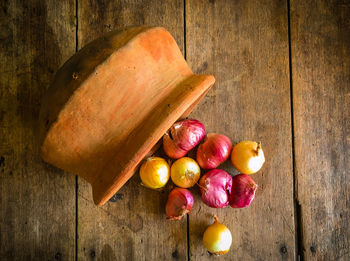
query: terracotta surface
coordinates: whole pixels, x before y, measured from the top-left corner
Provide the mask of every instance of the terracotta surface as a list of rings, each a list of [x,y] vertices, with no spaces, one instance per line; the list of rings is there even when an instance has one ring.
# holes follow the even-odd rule
[[[81,176],[92,185],[94,202],[98,205],[102,205],[117,192],[134,173],[138,165],[171,125],[180,118],[186,117],[214,83],[214,77],[206,75],[195,75],[188,66],[172,36],[163,28],[136,27],[116,32],[111,32],[104,37],[93,41],[68,60],[58,72],[43,101],[40,116],[41,155],[45,161],[69,172]]]

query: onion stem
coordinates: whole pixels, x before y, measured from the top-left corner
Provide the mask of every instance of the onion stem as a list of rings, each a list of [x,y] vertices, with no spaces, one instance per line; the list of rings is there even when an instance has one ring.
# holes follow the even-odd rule
[[[256,153],[258,156],[261,149],[262,149],[261,146],[261,142],[258,142],[257,144]]]
[[[213,215],[214,219],[214,223],[220,223],[218,218],[215,214]]]
[[[197,182],[196,183],[197,185],[206,192],[207,190],[207,188],[201,185]]]

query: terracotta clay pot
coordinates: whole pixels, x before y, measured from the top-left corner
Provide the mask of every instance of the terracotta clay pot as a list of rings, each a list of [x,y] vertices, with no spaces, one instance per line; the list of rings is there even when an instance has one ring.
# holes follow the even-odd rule
[[[213,84],[215,80],[213,76],[205,75],[195,75],[188,66],[172,36],[163,28],[135,27],[116,32],[112,32],[90,43],[68,60],[58,71],[43,100],[40,117],[41,155],[46,162],[83,178],[92,185],[94,203],[101,206],[112,197],[118,190],[135,172],[139,163],[175,121],[188,115]]]

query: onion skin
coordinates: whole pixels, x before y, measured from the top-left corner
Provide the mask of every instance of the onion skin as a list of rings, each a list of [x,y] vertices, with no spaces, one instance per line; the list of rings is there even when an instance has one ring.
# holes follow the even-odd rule
[[[205,130],[204,126],[200,121],[193,119],[187,119],[176,123],[164,134],[163,139],[163,148],[166,155],[173,159],[177,159],[183,157],[192,149],[204,138],[205,134]]]
[[[240,174],[233,177],[232,178],[232,186],[231,193],[229,197],[229,203],[232,208],[243,208],[249,206],[253,200],[255,195],[256,190],[258,186],[250,176],[246,174]]]
[[[210,169],[217,168],[220,164],[224,162],[229,158],[232,148],[232,143],[230,139],[226,136],[221,134],[211,133],[207,135],[207,136],[202,144],[198,147],[197,154],[196,158],[199,165],[204,169]]]
[[[232,181],[232,177],[228,173],[223,170],[217,169],[213,169],[201,177],[199,184],[201,193],[201,197],[203,202],[210,207],[215,208],[223,208],[229,205],[229,194],[231,193]]]
[[[191,211],[193,206],[194,200],[193,196],[189,190],[182,188],[174,188],[169,194],[168,199],[166,205],[166,214],[168,219],[173,220],[179,220],[185,215]]]
[[[215,215],[214,218],[215,220],[213,224],[208,227],[205,231],[203,235],[203,243],[207,250],[211,253],[218,256],[224,254],[228,252],[232,243],[232,235],[229,229],[224,225],[219,222],[217,217]]]

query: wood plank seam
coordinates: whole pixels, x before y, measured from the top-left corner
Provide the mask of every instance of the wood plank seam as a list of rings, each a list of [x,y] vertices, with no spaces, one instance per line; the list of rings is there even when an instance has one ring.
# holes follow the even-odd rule
[[[291,128],[292,158],[293,185],[294,209],[294,213],[295,221],[294,219],[295,233],[295,246],[296,244],[295,252],[296,250],[295,256],[300,260],[304,260],[303,251],[299,251],[303,248],[302,238],[301,211],[301,206],[298,199],[297,186],[297,179],[295,171],[295,155],[294,132],[294,121],[293,98],[293,85],[292,64],[291,31],[290,4],[290,0],[287,0],[287,4],[288,26],[288,44],[289,66],[290,93]]]
[[[350,100],[350,66],[348,57],[350,53],[349,37],[350,33],[350,5],[340,1],[306,1],[290,0],[292,64],[293,73],[294,127],[296,191],[298,200],[300,204],[300,210],[303,248],[299,250],[306,260],[350,260],[349,245],[350,231],[349,226],[350,208],[348,171],[350,167],[349,154],[350,140],[349,136]]]
[[[183,0],[183,12],[184,26],[183,24],[184,32],[184,38],[183,44],[184,56],[185,60],[187,60],[187,56],[186,49],[187,45],[186,38],[186,0]],[[187,234],[187,260],[190,261],[190,233],[189,229],[190,225],[190,219],[189,214],[186,214],[186,218]]]
[[[78,259],[78,194],[79,190],[78,185],[78,177],[76,174],[75,179],[75,212],[76,210],[75,217],[75,260],[77,261]],[[78,21],[78,0],[75,0],[75,32],[75,51],[77,54],[78,50]]]

